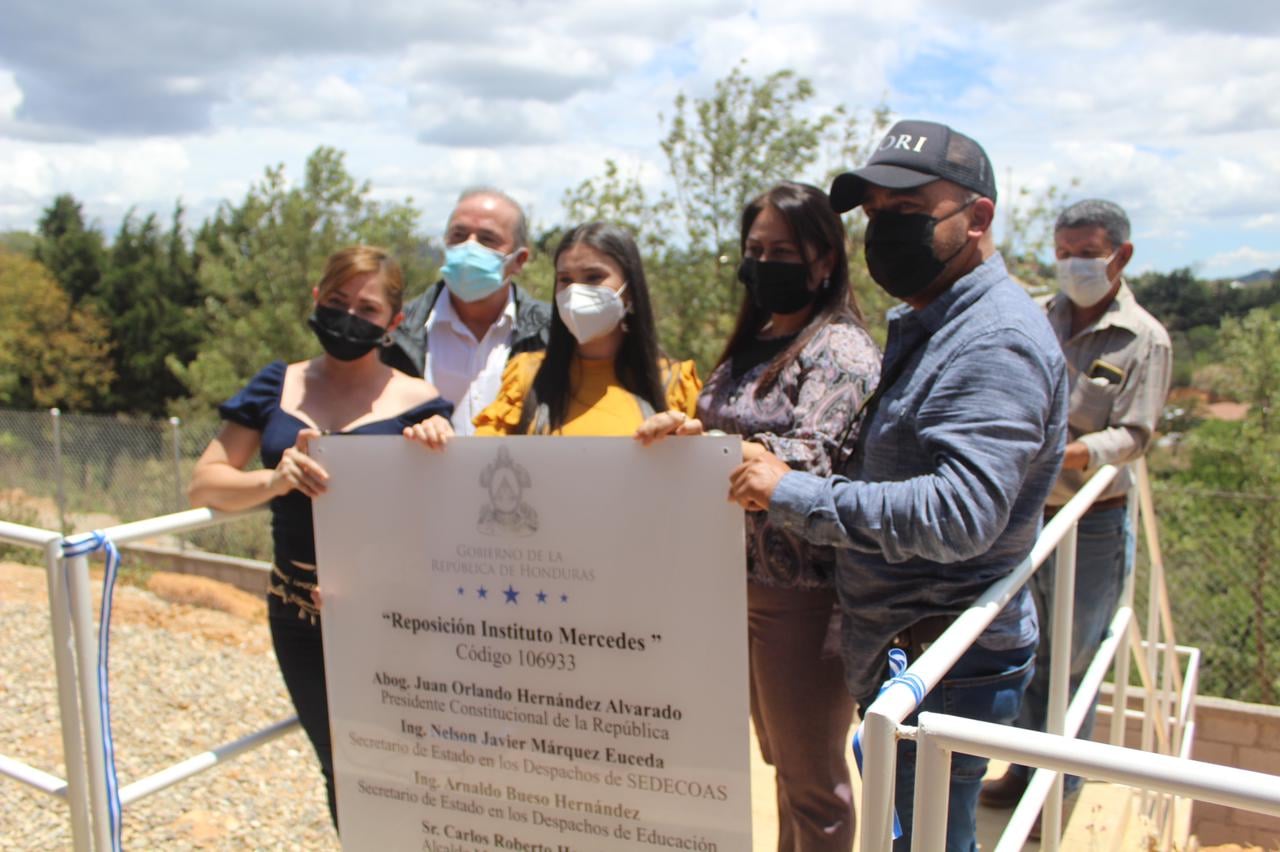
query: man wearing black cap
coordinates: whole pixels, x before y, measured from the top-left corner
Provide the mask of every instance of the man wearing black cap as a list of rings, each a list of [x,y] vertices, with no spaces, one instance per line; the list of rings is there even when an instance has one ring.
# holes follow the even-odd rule
[[[1067,421],[1067,388],[1064,358],[1043,313],[1009,277],[991,236],[996,194],[991,163],[977,142],[941,124],[905,120],[894,125],[864,168],[838,176],[829,195],[838,213],[861,206],[868,217],[865,260],[878,285],[907,303],[891,310],[880,384],[864,409],[856,449],[842,476],[823,478],[795,472],[768,454],[740,466],[731,477],[731,496],[748,510],[769,511],[770,521],[837,549],[836,583],[845,617],[843,641],[848,687],[865,711],[887,675],[886,651],[897,644],[914,659],[991,584],[1009,573],[1028,556],[1040,529],[1043,505],[1061,466]],[[919,708],[1001,723],[1013,722],[1031,674],[1039,629],[1029,593],[1020,590]],[[976,803],[986,760],[957,753],[953,757],[947,833],[947,850],[974,850]],[[914,786],[915,743],[899,743],[896,802],[905,835],[894,848],[909,848]]]

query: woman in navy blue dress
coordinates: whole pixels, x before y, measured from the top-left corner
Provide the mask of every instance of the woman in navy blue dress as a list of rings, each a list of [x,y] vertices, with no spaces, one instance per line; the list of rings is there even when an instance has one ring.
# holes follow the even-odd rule
[[[323,433],[360,434],[400,434],[406,428],[437,414],[447,419],[453,409],[429,383],[396,371],[382,363],[377,348],[402,319],[403,278],[399,265],[384,249],[357,245],[332,255],[314,292],[315,311],[308,321],[326,352],[314,359],[288,364],[276,360],[261,370],[242,390],[218,408],[225,425],[197,462],[188,494],[193,505],[229,511],[245,509],[271,501],[274,562],[268,597],[269,626],[281,671],[303,727],[316,750],[326,782],[330,812],[337,824],[332,755],[316,579],[311,499],[325,491],[328,475],[307,453],[308,440]],[[264,469],[251,471],[244,469],[259,451]]]

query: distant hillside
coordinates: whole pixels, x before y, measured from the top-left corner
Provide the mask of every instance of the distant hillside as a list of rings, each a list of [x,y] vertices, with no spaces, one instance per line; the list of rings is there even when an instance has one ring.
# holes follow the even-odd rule
[[[1280,270],[1271,270],[1261,269],[1244,276],[1236,277],[1233,281],[1243,285],[1260,284],[1265,284],[1270,282],[1276,277]]]

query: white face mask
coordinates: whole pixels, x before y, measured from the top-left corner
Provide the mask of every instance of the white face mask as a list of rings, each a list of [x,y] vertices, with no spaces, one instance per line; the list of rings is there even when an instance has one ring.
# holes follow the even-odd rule
[[[1088,308],[1101,302],[1110,292],[1112,284],[1107,275],[1107,268],[1114,255],[1106,258],[1089,258],[1071,257],[1057,260],[1057,277],[1060,288],[1072,303],[1081,308]]]
[[[580,344],[589,342],[610,333],[622,320],[628,310],[620,295],[627,285],[616,291],[607,286],[571,283],[556,294],[557,309],[563,322]]]

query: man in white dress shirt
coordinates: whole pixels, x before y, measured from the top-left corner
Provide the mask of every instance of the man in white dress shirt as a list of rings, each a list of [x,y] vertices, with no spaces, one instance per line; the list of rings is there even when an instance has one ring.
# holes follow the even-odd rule
[[[515,353],[546,349],[551,306],[528,296],[513,280],[529,258],[527,223],[520,205],[502,191],[486,187],[463,191],[449,218],[445,234],[446,257],[441,281],[404,306],[405,318],[382,351],[383,361],[405,373],[424,377],[438,388],[442,396],[456,404],[452,424],[457,435],[473,434],[472,418],[496,399],[506,361]]]

